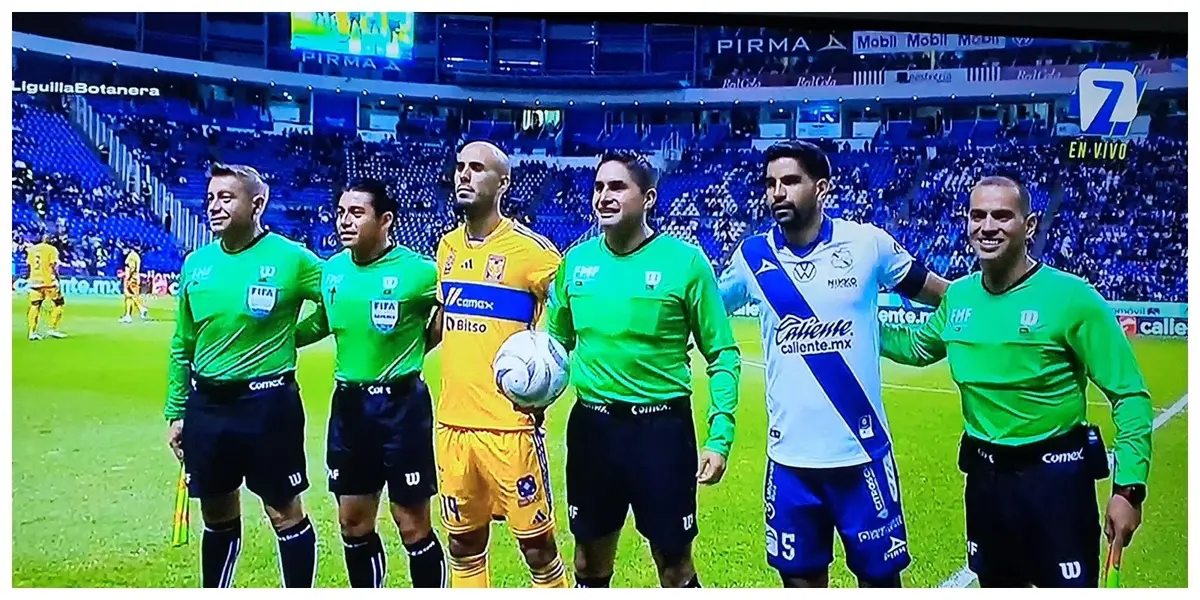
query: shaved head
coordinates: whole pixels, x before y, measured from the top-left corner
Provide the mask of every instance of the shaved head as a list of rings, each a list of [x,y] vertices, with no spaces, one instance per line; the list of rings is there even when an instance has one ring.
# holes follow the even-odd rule
[[[511,176],[511,166],[510,157],[499,147],[489,141],[474,141],[465,145],[459,153],[460,158],[465,157],[478,158],[482,159],[485,165],[495,170],[503,176]]]
[[[499,201],[507,194],[511,181],[511,164],[508,155],[495,144],[485,141],[474,141],[463,146],[457,154],[455,172],[455,198],[458,206],[478,215],[497,213]]]

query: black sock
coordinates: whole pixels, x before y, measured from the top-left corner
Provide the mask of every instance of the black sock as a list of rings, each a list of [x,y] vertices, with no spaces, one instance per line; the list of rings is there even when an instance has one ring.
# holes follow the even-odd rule
[[[609,575],[600,577],[587,577],[576,575],[575,579],[576,583],[575,588],[608,588],[610,585],[612,574]]]
[[[694,574],[683,586],[685,588],[702,588],[698,578],[698,574]]]
[[[365,535],[358,537],[351,537],[343,536],[344,552],[349,581],[352,588],[382,588],[386,579],[386,554],[381,540],[377,532],[372,531]]]
[[[313,587],[315,578],[316,560],[316,538],[315,531],[309,519],[306,515],[300,522],[286,529],[277,531],[277,536],[283,579],[284,587]]]
[[[201,543],[202,586],[208,588],[231,587],[237,560],[241,549],[241,522],[239,517],[223,523],[205,524]]]
[[[405,544],[405,548],[409,556],[409,563],[412,586],[416,588],[449,588],[447,567],[443,550],[435,534],[431,531],[427,538],[412,544]]]

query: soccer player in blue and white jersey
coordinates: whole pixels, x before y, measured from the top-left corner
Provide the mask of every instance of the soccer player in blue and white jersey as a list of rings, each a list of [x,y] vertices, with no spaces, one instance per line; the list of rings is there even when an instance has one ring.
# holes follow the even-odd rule
[[[766,357],[769,430],[765,507],[768,563],[779,571],[785,587],[826,587],[833,556],[833,533],[836,528],[845,546],[848,566],[862,587],[900,587],[900,573],[911,563],[888,424],[881,399],[880,334],[877,318],[878,293],[887,289],[926,304],[938,305],[948,283],[913,259],[889,234],[874,226],[825,216],[823,205],[830,191],[831,164],[821,149],[807,142],[787,142],[769,148],[766,158],[766,198],[777,226],[749,238],[738,247],[719,283],[729,313],[749,303],[758,306]]]

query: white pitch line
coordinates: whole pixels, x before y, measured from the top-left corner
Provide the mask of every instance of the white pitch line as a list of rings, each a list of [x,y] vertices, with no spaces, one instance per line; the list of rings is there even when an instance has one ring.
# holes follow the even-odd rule
[[[977,577],[968,567],[965,566],[958,571],[938,586],[942,588],[965,588],[974,583]],[[1167,423],[1170,419],[1180,413],[1187,407],[1188,401],[1188,397],[1186,393],[1182,398],[1177,401],[1158,416],[1153,423],[1153,430],[1157,430]]]

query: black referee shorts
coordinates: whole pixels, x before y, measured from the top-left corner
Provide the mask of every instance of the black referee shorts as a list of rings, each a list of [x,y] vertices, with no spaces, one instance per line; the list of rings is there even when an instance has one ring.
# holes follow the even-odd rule
[[[281,375],[240,381],[218,382],[195,378],[195,384],[186,401],[182,442],[189,494],[200,499],[236,491],[243,483],[267,505],[281,510],[309,486],[306,469],[305,442],[305,413],[293,371]]]
[[[573,535],[582,542],[606,536],[620,530],[632,508],[637,530],[656,548],[668,556],[680,555],[699,532],[696,521],[698,451],[690,404],[686,397],[664,404],[650,405],[574,403],[567,427],[566,489],[569,523]]]
[[[1088,426],[1081,426],[1069,433],[1040,442],[1017,447],[994,445],[964,435],[960,447],[959,464],[966,476],[965,502],[969,568],[978,576],[981,587],[1098,587],[1101,527],[1097,496],[1096,481],[1108,475],[1107,455],[1098,430]]]
[[[417,505],[437,493],[437,473],[434,453],[432,401],[426,383],[415,375],[396,382],[367,384],[336,383],[328,427],[326,459],[330,490],[336,495],[370,495],[380,492],[386,483],[390,502],[403,506]]]

